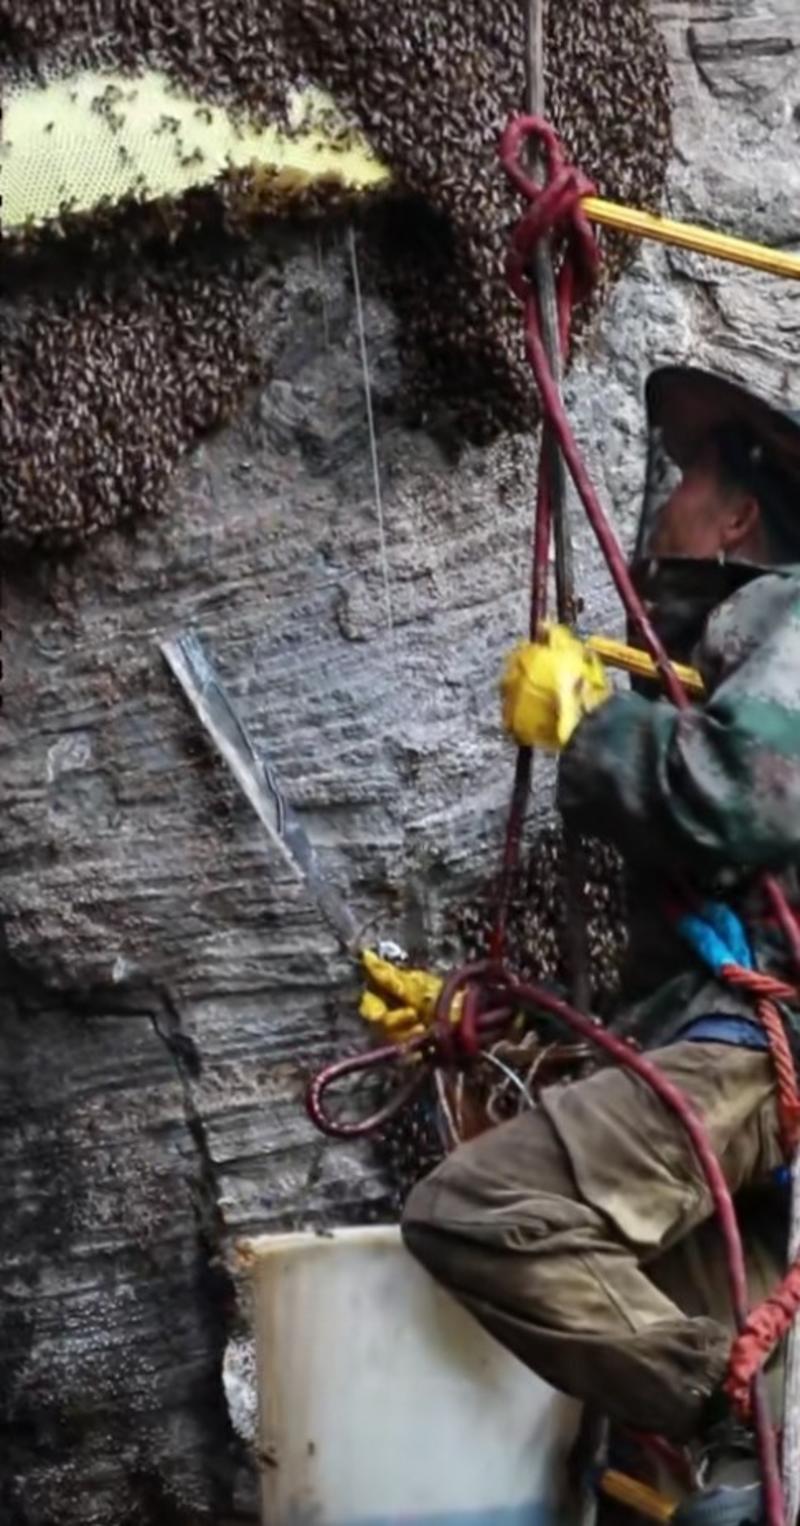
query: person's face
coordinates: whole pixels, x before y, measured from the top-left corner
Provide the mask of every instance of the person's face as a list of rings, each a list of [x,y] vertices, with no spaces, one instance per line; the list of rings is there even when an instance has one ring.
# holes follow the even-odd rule
[[[696,559],[715,559],[722,554],[743,553],[758,537],[760,514],[758,502],[744,492],[732,490],[721,482],[717,469],[715,452],[710,450],[701,454],[696,461],[684,471],[682,479],[660,511],[650,546],[651,554],[657,557],[684,557]]]

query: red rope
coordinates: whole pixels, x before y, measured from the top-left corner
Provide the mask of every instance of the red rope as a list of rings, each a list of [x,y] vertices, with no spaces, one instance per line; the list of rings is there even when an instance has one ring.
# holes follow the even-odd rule
[[[750,1397],[754,1378],[760,1370],[769,1354],[790,1330],[795,1315],[800,1309],[800,1262],[795,1262],[775,1291],[749,1314],[732,1347],[725,1390],[735,1408],[743,1418],[748,1419],[751,1413]]]
[[[539,202],[532,201],[513,234],[506,267],[509,284],[521,301],[536,303],[536,321],[541,324],[537,294],[525,276],[531,249],[545,233],[553,239],[553,251],[563,255],[555,286],[561,359],[568,356],[576,288],[575,265],[580,273],[577,287],[588,292],[594,279],[599,254],[591,227],[580,210],[580,198],[595,188],[566,165],[558,138],[548,127],[547,154],[548,186],[542,190]],[[533,753],[530,747],[518,747],[490,945],[491,959],[501,960],[505,950],[507,917],[532,781]],[[535,641],[541,622],[547,617],[549,554],[552,532],[552,509],[547,458],[547,442],[543,430],[539,453],[537,475],[537,494],[533,536],[529,630],[530,639]],[[512,146],[511,177],[524,196],[534,184],[523,174],[515,160],[521,144],[513,122],[507,130]],[[549,224],[541,217],[544,204],[551,220]],[[580,239],[573,230],[580,221]],[[553,237],[560,230],[563,239]]]
[[[568,355],[573,307],[590,293],[599,268],[599,250],[592,228],[581,207],[582,196],[594,193],[593,183],[566,162],[561,143],[550,125],[537,117],[519,116],[509,122],[500,141],[500,158],[507,175],[529,205],[513,231],[506,268],[509,287],[524,307],[525,344],[542,402],[544,415],[551,424],[622,599],[652,654],[674,703],[688,703],[667,656],[638,599],[623,556],[574,442],[542,337],[542,322],[536,287],[529,275],[537,242],[547,237],[557,266],[556,293],[562,356]],[[510,894],[518,862],[532,775],[531,749],[519,748],[504,846],[490,947],[494,960],[503,957]],[[547,479],[541,450],[539,461],[529,632],[534,640],[546,610],[551,520]],[[544,152],[547,180],[542,188],[521,169],[520,155],[527,140],[535,137]]]
[[[754,997],[757,1015],[767,1035],[770,1055],[776,1078],[777,1107],[781,1144],[787,1161],[791,1161],[800,1138],[800,1098],[798,1094],[796,1068],[785,1027],[775,1003],[782,1001],[797,1001],[796,987],[769,975],[730,964],[722,967],[719,974],[732,987],[746,991]]]
[[[537,240],[551,236],[555,254],[563,260],[557,279],[560,313],[569,293],[576,302],[588,295],[600,258],[591,228],[580,206],[581,197],[594,188],[576,170],[566,167],[559,142],[551,126],[537,117],[523,116],[511,120],[501,139],[500,158],[508,177],[530,204],[514,232],[507,268],[509,285],[524,307],[525,345],[541,399],[544,416],[553,429],[565,461],[627,613],[656,664],[669,697],[682,709],[691,703],[633,585],[623,552],[609,523],[581,457],[545,352],[535,286],[528,275]],[[535,138],[544,149],[548,172],[554,183],[541,188],[523,172],[517,159],[526,140]]]
[[[728,964],[719,972],[731,986],[748,991],[756,998],[757,1015],[768,1036],[770,1054],[776,1076],[777,1110],[781,1143],[786,1159],[792,1160],[800,1139],[800,1106],[795,1065],[784,1024],[775,1002],[798,999],[795,987],[770,976]],[[800,1306],[800,1261],[795,1261],[777,1289],[748,1315],[732,1346],[725,1389],[735,1408],[744,1419],[750,1419],[752,1381],[778,1343],[785,1337]]]

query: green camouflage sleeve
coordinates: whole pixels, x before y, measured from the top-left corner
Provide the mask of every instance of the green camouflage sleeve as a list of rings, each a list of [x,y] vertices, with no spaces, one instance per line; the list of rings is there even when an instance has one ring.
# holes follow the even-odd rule
[[[559,774],[559,805],[577,829],[613,841],[626,856],[662,869],[715,874],[725,868],[781,870],[800,857],[800,582],[795,577],[769,574],[754,580],[713,612],[695,657],[710,695],[706,702],[680,714],[666,700],[651,701],[636,693],[619,693],[581,722],[562,757]]]

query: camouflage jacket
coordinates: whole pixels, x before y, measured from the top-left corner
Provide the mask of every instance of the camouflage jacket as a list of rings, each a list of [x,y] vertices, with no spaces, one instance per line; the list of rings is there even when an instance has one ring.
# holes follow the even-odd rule
[[[784,944],[757,885],[758,870],[778,874],[794,906],[800,904],[800,570],[795,567],[753,576],[710,611],[691,653],[671,650],[674,657],[690,656],[706,682],[707,700],[680,714],[665,699],[652,699],[639,692],[620,692],[582,721],[560,760],[559,802],[566,819],[580,831],[609,841],[620,849],[630,874],[629,951],[623,981],[623,1000],[614,1026],[652,1047],[670,1040],[689,1018],[712,1012],[751,1014],[750,1002],[710,978],[673,926],[664,908],[676,884],[690,885],[694,891],[728,901],[746,921],[759,968],[787,975]]]

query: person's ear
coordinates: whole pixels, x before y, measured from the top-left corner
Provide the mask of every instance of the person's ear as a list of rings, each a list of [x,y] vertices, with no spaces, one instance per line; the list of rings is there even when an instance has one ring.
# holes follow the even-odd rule
[[[738,500],[727,516],[722,531],[722,549],[727,552],[733,552],[754,539],[760,527],[761,517],[761,509],[758,501],[752,494]]]

